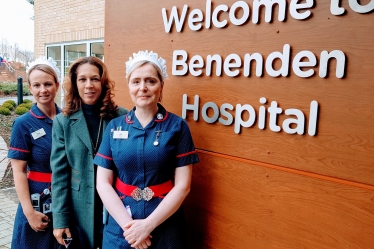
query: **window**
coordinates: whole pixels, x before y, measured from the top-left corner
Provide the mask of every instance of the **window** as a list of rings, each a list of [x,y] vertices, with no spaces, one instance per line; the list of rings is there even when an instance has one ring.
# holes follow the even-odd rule
[[[85,57],[87,54],[86,48],[86,44],[75,44],[73,45],[65,45],[64,48],[64,68],[65,76],[68,72],[69,66],[77,59],[83,57]]]
[[[54,46],[52,47],[48,47],[47,50],[47,58],[52,57],[57,63],[57,67],[60,68],[61,68],[61,61],[62,63],[61,56],[61,46]]]
[[[94,56],[100,58],[103,62],[104,60],[104,44],[103,42],[99,42],[97,43],[91,43],[91,56]]]
[[[47,58],[51,57],[56,61],[59,68],[61,72],[61,80],[68,73],[68,69],[72,62],[81,57],[89,56],[89,55],[97,57],[104,61],[104,44],[103,40],[92,40],[90,41],[82,41],[67,43],[63,43],[47,45],[46,48],[47,54]]]
[[[89,41],[82,41],[66,43],[52,44],[46,46],[47,58],[51,57],[57,62],[57,66],[60,70],[61,74],[60,76],[61,80],[61,85],[62,85],[64,77],[68,72],[69,67],[73,61],[81,57],[89,56],[89,55],[97,57],[104,61],[104,44],[103,40],[93,40]],[[62,91],[57,95],[55,101],[59,106],[63,106],[63,93]]]

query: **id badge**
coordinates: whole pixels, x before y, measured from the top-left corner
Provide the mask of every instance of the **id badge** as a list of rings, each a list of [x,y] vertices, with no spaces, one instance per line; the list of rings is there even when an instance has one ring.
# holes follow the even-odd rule
[[[128,139],[128,131],[114,131],[113,134],[113,138],[116,139]]]
[[[31,134],[34,139],[35,140],[45,135],[46,135],[46,133],[44,129],[42,128],[36,131],[31,133]]]

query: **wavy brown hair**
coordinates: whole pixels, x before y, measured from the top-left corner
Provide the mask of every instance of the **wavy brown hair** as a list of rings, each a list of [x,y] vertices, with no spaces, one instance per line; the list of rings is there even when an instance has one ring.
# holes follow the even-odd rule
[[[68,74],[64,81],[63,87],[64,93],[64,98],[65,106],[62,111],[66,117],[76,112],[81,109],[82,100],[80,98],[77,86],[77,70],[79,66],[87,63],[97,67],[99,69],[102,91],[97,103],[102,103],[102,106],[100,108],[101,113],[100,114],[101,117],[116,117],[117,115],[118,107],[113,100],[114,94],[113,92],[115,83],[109,77],[107,68],[103,62],[96,57],[89,56],[91,57],[83,57],[76,60],[72,63],[69,69]]]

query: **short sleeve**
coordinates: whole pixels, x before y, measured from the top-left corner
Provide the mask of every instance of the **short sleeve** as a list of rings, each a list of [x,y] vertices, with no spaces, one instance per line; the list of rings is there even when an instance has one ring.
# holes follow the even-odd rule
[[[97,165],[101,167],[113,170],[115,166],[114,165],[112,156],[112,152],[110,142],[112,131],[113,123],[114,122],[110,121],[104,133],[103,139],[96,155],[93,162]]]
[[[16,119],[13,124],[10,142],[10,146],[8,152],[8,158],[16,159],[19,160],[28,161],[29,158],[31,154],[31,147],[32,147],[30,134],[28,133],[28,129],[22,124],[26,123],[18,119]]]
[[[181,130],[179,138],[177,142],[177,167],[186,166],[184,165],[194,164],[199,162],[199,159],[196,151],[194,145],[192,137],[188,125],[185,121],[186,120],[182,120],[181,123]]]

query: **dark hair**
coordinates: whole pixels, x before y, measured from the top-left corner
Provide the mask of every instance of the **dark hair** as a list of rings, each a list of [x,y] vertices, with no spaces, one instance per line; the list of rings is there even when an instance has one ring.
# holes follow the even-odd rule
[[[64,91],[64,102],[65,106],[62,111],[67,116],[72,114],[80,110],[82,102],[81,98],[80,98],[77,86],[77,70],[80,65],[86,64],[90,64],[98,68],[101,79],[102,92],[98,100],[99,103],[102,102],[102,105],[100,109],[101,112],[100,117],[117,117],[118,106],[114,103],[113,99],[114,95],[113,91],[115,83],[109,77],[107,68],[103,62],[96,57],[89,56],[91,57],[83,57],[76,60],[72,63],[69,69],[68,74],[64,81],[63,87]]]

